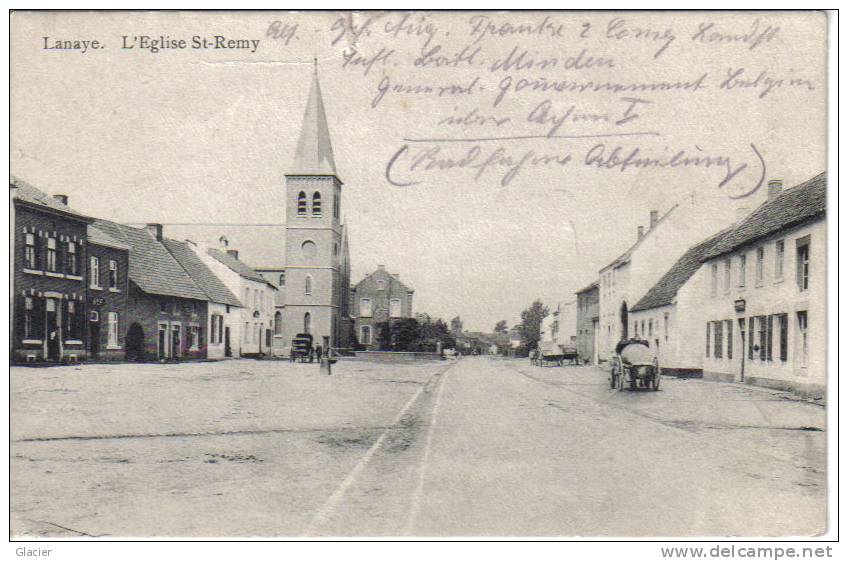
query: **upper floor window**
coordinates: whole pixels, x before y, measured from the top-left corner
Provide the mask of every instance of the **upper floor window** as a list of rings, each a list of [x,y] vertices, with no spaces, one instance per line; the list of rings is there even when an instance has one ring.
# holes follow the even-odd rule
[[[756,260],[755,281],[757,285],[761,284],[763,280],[764,274],[764,247],[761,246],[756,249]]]
[[[340,214],[340,194],[337,192],[334,198],[334,218],[339,218]]]
[[[723,288],[725,293],[729,292],[731,284],[731,261],[728,257],[724,262]]]
[[[244,290],[244,301],[243,303],[246,308],[250,308],[251,307],[250,300],[251,293],[249,288],[246,287]]]
[[[372,304],[370,298],[360,298],[360,311],[359,315],[362,317],[372,317]]]
[[[100,283],[100,273],[99,269],[100,265],[100,259],[95,256],[90,257],[89,276],[89,283],[90,287],[95,288],[101,288]]]
[[[377,281],[377,290],[384,290],[386,285],[386,281],[381,279]]]
[[[307,275],[304,282],[304,294],[307,295],[311,295],[312,293],[312,277],[308,275]]]
[[[31,233],[27,233],[25,236],[25,267],[31,269],[35,269],[38,267],[36,246],[35,241],[35,234]]]
[[[75,276],[79,274],[78,272],[77,249],[76,243],[72,242],[67,243],[66,266],[66,273],[69,275],[73,275]]]
[[[114,260],[110,260],[109,263],[108,287],[111,289],[118,289],[118,263]]]
[[[286,279],[285,272],[281,272],[279,276],[279,286],[285,286],[285,281]]]
[[[391,299],[390,304],[390,318],[401,318],[401,299]]]
[[[316,217],[321,217],[321,197],[320,193],[316,191],[312,197],[312,215]]]
[[[47,271],[53,272],[57,272],[57,259],[56,242],[56,238],[51,237],[47,239]]]
[[[804,291],[809,288],[810,247],[810,236],[806,236],[796,241],[796,269],[797,283],[799,290]]]
[[[298,195],[298,199],[297,214],[300,215],[306,215],[307,211],[307,198],[305,192],[300,191]]]
[[[782,280],[784,275],[784,267],[785,245],[784,240],[778,240],[775,244],[775,257],[774,274],[775,280]]]
[[[745,254],[739,255],[739,268],[738,287],[744,287],[746,283],[746,263],[747,259]]]

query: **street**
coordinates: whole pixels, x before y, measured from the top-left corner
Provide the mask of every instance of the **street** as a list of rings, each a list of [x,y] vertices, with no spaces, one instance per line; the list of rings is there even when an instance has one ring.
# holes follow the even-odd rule
[[[811,536],[826,530],[826,441],[824,407],[781,392],[731,384],[664,378],[659,392],[609,390],[605,370],[589,367],[532,367],[527,360],[477,357],[452,361],[393,364],[340,360],[329,377],[319,375],[317,365],[245,360],[214,363],[93,365],[34,369],[11,368],[11,531],[13,536],[186,536],[199,537],[232,536]]]

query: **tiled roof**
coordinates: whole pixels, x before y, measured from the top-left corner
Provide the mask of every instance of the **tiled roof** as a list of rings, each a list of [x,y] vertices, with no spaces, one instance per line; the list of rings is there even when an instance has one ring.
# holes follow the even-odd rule
[[[651,309],[671,304],[676,296],[678,291],[695,273],[700,268],[703,255],[723,240],[730,230],[728,228],[689,249],[653,287],[630,309],[634,312]]]
[[[648,229],[648,231],[640,238],[626,251],[621,255],[600,270],[603,271],[611,267],[615,268],[628,262],[630,257],[635,249],[650,235],[651,235],[658,226],[679,206],[676,203],[672,208],[661,217],[659,219],[653,227]]]
[[[124,243],[130,247],[129,278],[145,293],[208,301],[207,295],[191,278],[161,242],[156,240],[153,235],[144,229],[134,228],[98,218],[95,222],[96,227],[111,237]]]
[[[267,282],[265,278],[252,268],[243,262],[220,250],[213,248],[209,248],[207,252],[211,256],[244,278],[255,281],[262,282]]]
[[[13,176],[10,179],[10,185],[16,188],[13,195],[14,199],[42,207],[86,220],[91,220],[90,218],[71,208],[53,197],[34,187],[28,183]]]
[[[92,244],[126,250],[130,249],[129,245],[119,241],[94,225],[87,225],[87,239],[90,244]]]
[[[770,235],[825,215],[827,200],[827,180],[825,172],[801,184],[783,191],[771,201],[767,201],[740,223],[724,238],[701,258],[705,260],[719,256]]]
[[[196,284],[200,287],[212,302],[242,307],[242,303],[238,299],[202,261],[190,247],[184,242],[168,239],[163,239],[163,244]]]
[[[599,281],[594,281],[594,282],[587,286],[575,292],[575,294],[580,294],[591,290],[596,289],[599,287]]]

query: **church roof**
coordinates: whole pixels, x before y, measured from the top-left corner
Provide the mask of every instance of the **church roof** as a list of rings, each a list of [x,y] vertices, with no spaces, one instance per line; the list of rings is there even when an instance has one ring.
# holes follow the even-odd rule
[[[293,164],[287,175],[336,175],[336,170],[328,126],[318,78],[317,70],[313,77]]]

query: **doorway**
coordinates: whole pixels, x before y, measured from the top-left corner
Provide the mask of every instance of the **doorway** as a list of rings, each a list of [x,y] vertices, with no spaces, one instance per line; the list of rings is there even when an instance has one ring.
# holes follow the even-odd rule
[[[168,347],[167,326],[166,324],[159,324],[158,331],[157,356],[159,360],[163,360],[169,357]]]
[[[592,323],[592,338],[591,361],[592,365],[598,365],[599,323],[598,319],[594,319]]]
[[[178,324],[171,326],[171,357],[175,359],[181,357],[181,326]]]
[[[99,315],[97,320],[90,321],[90,355],[92,359],[98,359],[100,348],[100,328]]]
[[[230,335],[230,327],[226,326],[224,329],[224,347],[225,357],[232,357],[232,351]]]
[[[57,309],[57,300],[49,297],[46,302],[46,320],[47,342],[47,360],[58,362],[61,356],[61,346],[60,341],[61,337],[59,320],[60,320]]]

